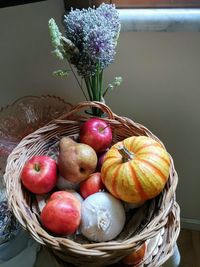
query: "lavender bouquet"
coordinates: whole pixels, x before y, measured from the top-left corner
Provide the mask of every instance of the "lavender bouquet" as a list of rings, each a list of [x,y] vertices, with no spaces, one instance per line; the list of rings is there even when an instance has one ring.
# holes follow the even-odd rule
[[[118,12],[114,5],[106,4],[102,3],[98,8],[91,8],[79,10],[79,9],[72,10],[64,16],[64,20],[63,22],[65,30],[65,36],[63,36],[53,18],[49,19],[49,28],[52,44],[54,48],[53,52],[59,59],[68,61],[68,70],[58,70],[53,73],[59,76],[67,76],[71,70],[86,100],[105,102],[104,98],[107,92],[115,87],[120,85],[122,81],[122,77],[115,77],[113,82],[104,87],[103,82],[103,70],[107,67],[114,61],[114,57],[116,53],[115,50],[121,27]],[[92,110],[93,115],[101,116],[101,111],[97,109]]]

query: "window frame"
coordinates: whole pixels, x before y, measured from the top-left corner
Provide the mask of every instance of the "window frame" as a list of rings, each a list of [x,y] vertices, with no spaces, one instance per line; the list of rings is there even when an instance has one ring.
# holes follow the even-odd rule
[[[103,0],[105,1],[97,0],[64,0],[65,8],[66,10],[70,10],[72,8],[77,8],[81,9],[82,8],[86,8],[95,6],[99,6],[102,2],[109,4],[115,4],[116,6],[117,7],[122,9],[123,8],[195,8],[200,7],[200,0]]]
[[[27,4],[30,3],[45,1],[48,1],[46,0],[0,0],[0,8],[10,7],[14,6]]]

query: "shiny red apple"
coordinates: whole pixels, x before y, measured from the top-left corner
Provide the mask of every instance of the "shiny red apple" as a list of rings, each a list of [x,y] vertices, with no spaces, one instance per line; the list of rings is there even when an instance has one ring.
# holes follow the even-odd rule
[[[84,180],[84,181],[80,183],[80,187],[79,190],[81,195],[84,199],[88,197],[90,195],[96,193],[105,189],[105,187],[102,181],[101,177],[101,173],[99,172],[95,172],[89,176],[87,180]]]
[[[81,144],[82,143],[84,143],[92,147],[97,153],[105,151],[111,144],[112,140],[112,132],[111,128],[107,122],[101,119],[97,118],[93,118],[89,119],[81,125],[80,130],[79,136]]]
[[[43,226],[48,230],[53,233],[66,235],[75,233],[78,228],[80,224],[81,216],[81,202],[72,193],[63,191],[58,191],[54,193],[53,193],[48,201],[46,205],[43,209],[41,213],[41,221]]]
[[[55,186],[57,181],[57,165],[55,160],[48,156],[41,155],[39,156],[35,156],[28,160],[23,167],[21,174],[21,180],[26,189],[27,189],[31,192],[37,194],[42,194],[50,192]]]

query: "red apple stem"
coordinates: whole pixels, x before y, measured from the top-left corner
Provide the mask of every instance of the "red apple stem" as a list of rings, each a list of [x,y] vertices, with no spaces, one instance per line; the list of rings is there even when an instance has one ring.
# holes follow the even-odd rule
[[[37,162],[34,166],[35,169],[38,173],[40,171],[40,167],[38,163]]]
[[[109,124],[103,128],[100,128],[100,131],[103,132],[106,128],[110,127],[110,124]]]

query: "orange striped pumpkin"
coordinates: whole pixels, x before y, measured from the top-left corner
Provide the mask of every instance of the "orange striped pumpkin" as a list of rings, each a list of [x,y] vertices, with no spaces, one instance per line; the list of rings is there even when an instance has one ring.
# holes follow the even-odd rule
[[[132,136],[121,141],[112,146],[106,154],[104,160],[101,171],[102,180],[109,192],[119,199],[130,203],[139,204],[158,195],[163,189],[169,177],[170,165],[170,158],[168,153],[164,147],[160,143],[149,137],[143,136]]]

